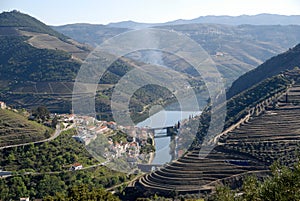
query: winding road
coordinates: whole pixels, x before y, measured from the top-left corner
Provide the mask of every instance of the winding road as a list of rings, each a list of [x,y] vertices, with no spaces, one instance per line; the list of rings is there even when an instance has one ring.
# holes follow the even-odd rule
[[[2,147],[0,147],[0,150],[8,148],[23,146],[32,144],[36,144],[46,142],[53,140],[58,137],[61,133],[63,131],[70,129],[74,127],[74,124],[73,124],[70,126],[61,130],[59,123],[56,127],[54,134],[49,138],[43,140],[32,142],[24,143],[20,144],[10,145]]]

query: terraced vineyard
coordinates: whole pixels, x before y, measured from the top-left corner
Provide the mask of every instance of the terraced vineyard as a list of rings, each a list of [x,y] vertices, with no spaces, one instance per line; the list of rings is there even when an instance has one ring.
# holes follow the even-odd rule
[[[300,149],[300,108],[297,104],[300,99],[300,85],[295,85],[290,88],[275,101],[265,108],[265,112],[258,116],[252,115],[248,121],[242,124],[237,128],[223,135],[219,138],[218,145],[204,158],[199,155],[200,148],[196,148],[186,153],[183,157],[164,166],[159,169],[148,174],[136,181],[135,186],[137,188],[167,195],[173,192],[180,193],[212,192],[217,184],[227,182],[234,187],[240,186],[240,179],[246,175],[253,174],[260,176],[264,176],[268,174],[270,165],[276,161],[286,165],[290,165],[297,161],[297,155]]]
[[[47,138],[50,137],[51,133],[51,129],[41,125],[36,122],[30,121],[27,120],[27,118],[21,115],[11,111],[3,109],[0,109],[0,147],[1,147],[14,144],[18,144],[36,141],[42,140]]]

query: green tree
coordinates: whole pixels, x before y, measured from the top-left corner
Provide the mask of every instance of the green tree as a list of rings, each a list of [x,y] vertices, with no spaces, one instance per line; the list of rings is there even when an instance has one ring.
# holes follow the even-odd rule
[[[54,128],[56,128],[56,126],[58,123],[58,118],[55,116],[52,121],[51,123],[51,127]]]
[[[44,175],[42,179],[37,187],[37,197],[39,197],[41,198],[47,195],[49,195],[54,196],[56,192],[60,192],[64,190],[65,189],[65,185],[64,181],[62,181],[59,177],[50,175]]]
[[[49,120],[50,114],[50,113],[48,109],[44,106],[40,106],[38,107],[32,112],[34,117],[38,120],[41,120],[43,122],[47,120],[48,118]]]
[[[22,177],[17,176],[12,178],[8,185],[10,186],[10,192],[9,190],[10,197],[12,197],[14,199],[19,199],[20,197],[24,197],[28,196],[28,192],[23,180]]]

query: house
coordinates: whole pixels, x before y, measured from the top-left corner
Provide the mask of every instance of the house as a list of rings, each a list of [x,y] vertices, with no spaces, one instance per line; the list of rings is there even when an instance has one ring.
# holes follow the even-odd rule
[[[6,109],[7,106],[6,106],[5,102],[1,101],[0,102],[0,108],[2,109]]]
[[[74,122],[75,116],[74,114],[70,114],[68,115],[64,115],[64,122],[66,122],[67,123],[68,122],[72,122],[70,123]]]
[[[25,197],[27,198],[20,198],[20,201],[29,201],[29,197]]]
[[[74,163],[74,165],[73,163],[70,169],[70,170],[74,171],[82,169],[84,167],[79,163]]]

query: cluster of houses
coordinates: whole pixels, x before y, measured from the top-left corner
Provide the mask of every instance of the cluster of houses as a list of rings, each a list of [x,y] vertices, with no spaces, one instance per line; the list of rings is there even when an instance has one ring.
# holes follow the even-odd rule
[[[65,116],[65,122],[66,122],[70,121],[75,122],[77,130],[77,135],[73,136],[73,138],[77,141],[86,145],[90,144],[91,141],[95,140],[98,136],[100,134],[106,134],[108,135],[118,129],[118,127],[116,123],[111,121],[110,122],[104,121],[98,121],[96,118],[88,116],[77,116],[73,115],[71,116]]]
[[[99,146],[103,146],[101,154],[107,160],[111,160],[122,157],[125,157],[128,162],[134,163],[141,160],[145,160],[146,157],[145,154],[141,153],[141,149],[149,143],[149,138],[153,138],[154,134],[151,130],[144,128],[133,127],[133,126],[124,127],[116,124],[116,122],[110,121],[100,121],[94,118],[94,117],[74,115],[64,115],[60,117],[65,122],[75,122],[78,133],[72,137],[78,142],[82,143],[87,146],[88,145],[99,137],[99,135],[104,136],[105,142],[101,142]],[[120,141],[113,140],[115,135],[120,135],[120,133],[126,133],[126,138]]]
[[[108,159],[113,159],[123,157],[129,158],[131,161],[135,161],[134,159],[138,157],[140,152],[140,148],[139,143],[134,141],[132,142],[113,142],[111,138],[109,138],[109,141],[108,141],[110,145],[106,152],[104,153],[104,157]]]
[[[105,158],[109,159],[109,160],[117,158],[121,158],[125,159],[128,163],[135,165],[140,162],[148,159],[149,153],[142,153],[141,150],[144,146],[148,145],[149,143],[148,139],[150,138],[153,139],[154,136],[153,131],[145,128],[141,128],[130,126],[127,127],[123,127],[123,132],[125,132],[127,136],[125,141],[119,141],[121,142],[114,141],[110,138],[108,138],[109,146],[105,153],[104,154]],[[152,140],[150,141],[153,142]]]

